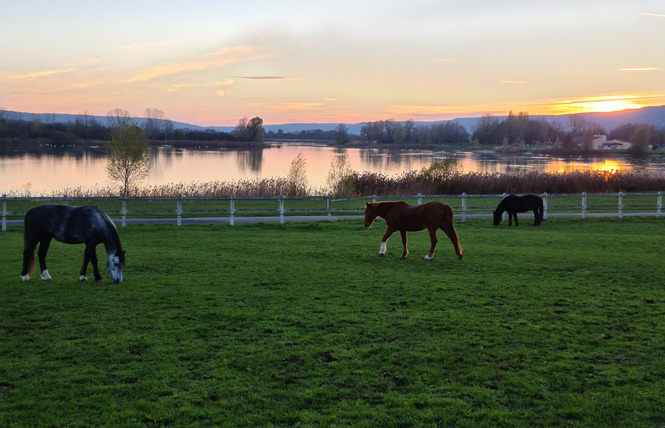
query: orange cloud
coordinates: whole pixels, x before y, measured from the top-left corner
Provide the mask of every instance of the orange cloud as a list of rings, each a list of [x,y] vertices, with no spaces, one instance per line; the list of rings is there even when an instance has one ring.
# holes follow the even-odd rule
[[[41,71],[24,73],[14,74],[5,73],[1,80],[9,81],[24,80],[32,80],[50,76],[68,73],[74,72],[76,68],[68,68],[64,69],[48,70]]]
[[[214,68],[218,68],[230,64],[250,59],[257,59],[267,56],[258,52],[256,48],[249,46],[242,45],[229,48],[223,48],[216,52],[207,54],[190,61],[179,63],[168,64],[156,67],[140,72],[126,81],[126,83],[131,83],[149,81],[157,78],[193,71],[199,71]]]

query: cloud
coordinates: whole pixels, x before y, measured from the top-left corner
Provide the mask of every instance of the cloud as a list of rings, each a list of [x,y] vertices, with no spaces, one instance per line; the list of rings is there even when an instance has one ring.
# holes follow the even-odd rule
[[[639,16],[649,16],[654,17],[665,18],[665,14],[647,13],[638,13]]]
[[[46,70],[33,72],[14,74],[5,73],[3,77],[0,80],[10,81],[23,80],[33,80],[45,77],[48,77],[61,74],[71,73],[75,71],[75,68],[68,68],[64,69]]]
[[[197,58],[184,62],[168,64],[152,68],[141,72],[128,79],[125,83],[130,83],[150,81],[157,78],[194,71],[199,71],[214,68],[219,68],[234,63],[247,60],[263,58],[267,54],[260,53],[256,47],[242,45],[229,48],[224,48],[212,53],[205,54]]]
[[[267,110],[281,112],[293,112],[304,111],[320,110],[326,105],[323,103],[256,103],[249,106],[254,107],[263,108]]]
[[[296,77],[276,76],[237,76],[235,77],[240,79],[255,80],[303,80],[303,78],[301,77]]]
[[[621,68],[615,70],[617,71],[655,71],[660,69],[656,67],[642,67],[640,68]]]

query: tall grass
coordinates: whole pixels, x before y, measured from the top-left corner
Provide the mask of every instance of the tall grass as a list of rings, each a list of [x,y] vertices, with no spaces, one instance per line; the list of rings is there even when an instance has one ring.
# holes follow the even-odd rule
[[[335,187],[323,187],[299,186],[296,193],[287,178],[277,177],[239,180],[178,183],[140,187],[132,192],[132,196],[141,197],[211,197],[232,196],[262,197],[283,195],[300,196],[319,196],[331,194],[342,197],[355,197],[373,195],[389,196],[415,194],[463,194],[540,193],[579,193],[648,192],[665,190],[665,173],[638,171],[597,171],[550,173],[535,171],[520,173],[482,173],[478,172],[443,174],[424,169],[423,171],[408,171],[395,176],[373,172],[354,172],[339,179],[343,181],[344,194],[338,194]],[[11,197],[32,196],[58,197],[64,195],[77,198],[98,197],[116,197],[121,194],[116,187],[109,186],[93,189],[85,189],[80,187],[68,188],[45,195],[36,195],[22,191],[11,191],[6,194]]]

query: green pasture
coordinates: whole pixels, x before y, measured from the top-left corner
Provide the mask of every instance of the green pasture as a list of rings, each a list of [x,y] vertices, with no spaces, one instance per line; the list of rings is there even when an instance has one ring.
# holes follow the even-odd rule
[[[517,227],[491,227],[491,219],[456,222],[465,258],[458,262],[450,243],[441,232],[434,261],[422,260],[430,245],[426,232],[410,233],[409,258],[400,261],[400,234],[392,236],[385,257],[376,257],[385,225],[380,219],[368,230],[358,221],[223,225],[129,225],[119,230],[128,257],[123,283],[96,283],[78,283],[83,247],[52,243],[48,259],[53,282],[20,282],[23,228],[12,226],[0,234],[0,338],[0,426],[405,426],[525,427],[542,426],[601,426],[648,427],[665,425],[665,319],[664,220],[655,218],[549,219],[537,228],[528,215]]]

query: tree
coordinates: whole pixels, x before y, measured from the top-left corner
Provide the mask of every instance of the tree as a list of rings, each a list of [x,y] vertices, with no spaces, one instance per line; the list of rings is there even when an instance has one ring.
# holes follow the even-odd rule
[[[255,117],[249,121],[246,117],[242,117],[238,122],[232,134],[238,139],[244,141],[249,141],[264,142],[265,130],[263,127],[263,120],[259,117]]]
[[[355,189],[353,171],[351,168],[347,151],[343,150],[340,155],[334,158],[331,162],[331,167],[328,173],[326,180],[331,196],[339,198],[353,196]]]
[[[648,151],[649,143],[651,136],[651,128],[648,124],[643,124],[636,129],[633,133],[631,137],[631,143],[630,152],[637,154],[643,154]]]
[[[144,129],[146,134],[149,138],[156,139],[159,132],[164,127],[166,119],[165,116],[164,111],[156,108],[146,108],[145,111]]]
[[[151,167],[151,163],[149,151],[150,146],[149,141],[144,131],[135,124],[121,118],[120,125],[112,132],[110,142],[106,145],[107,155],[107,172],[111,180],[119,182],[122,188],[122,195],[129,195],[130,191],[143,179],[148,175]]]
[[[588,128],[585,132],[583,136],[582,147],[582,151],[587,153],[591,151],[593,144],[594,134],[592,130]]]
[[[254,117],[248,122],[246,129],[246,137],[248,141],[262,142],[264,141],[265,131],[263,127],[263,120],[259,117]]]
[[[248,120],[247,117],[242,117],[238,122],[236,126],[236,127],[232,133],[235,137],[241,140],[243,140],[245,137]]]
[[[338,144],[346,144],[349,140],[349,136],[347,127],[343,124],[341,124],[335,129],[334,134],[335,142]]]
[[[501,139],[498,133],[499,125],[499,119],[488,113],[482,116],[479,121],[476,129],[471,138],[479,140],[481,144],[492,144],[497,145],[500,143]]]
[[[296,157],[291,162],[286,181],[286,185],[284,191],[285,195],[290,196],[304,195],[307,191],[307,184],[306,171],[307,167],[306,162],[301,150]]]

